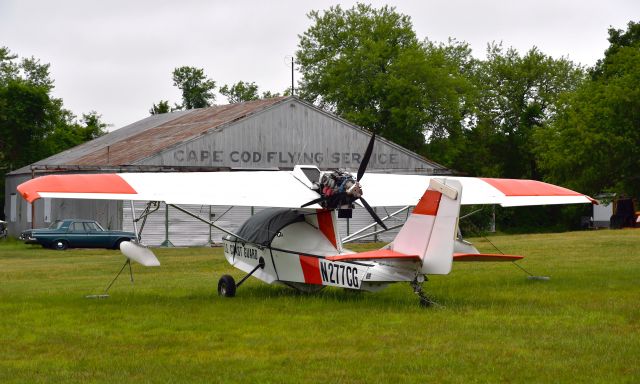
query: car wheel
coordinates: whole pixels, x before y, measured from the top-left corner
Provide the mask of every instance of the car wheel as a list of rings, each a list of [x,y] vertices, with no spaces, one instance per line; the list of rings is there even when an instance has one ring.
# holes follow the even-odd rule
[[[223,275],[220,279],[218,283],[218,292],[219,296],[228,297],[234,297],[236,290],[236,284],[232,276],[228,275]]]
[[[66,250],[68,247],[68,242],[64,240],[57,240],[53,242],[53,248],[56,250]]]
[[[113,249],[117,250],[121,250],[120,249],[121,242],[122,243],[126,241],[132,241],[129,239],[119,239],[115,244],[113,248]]]

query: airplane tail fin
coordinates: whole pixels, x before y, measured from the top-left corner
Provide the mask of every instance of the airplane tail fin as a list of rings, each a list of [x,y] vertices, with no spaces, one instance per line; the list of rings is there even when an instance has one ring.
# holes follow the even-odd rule
[[[394,251],[406,254],[418,255],[422,261],[422,267],[421,272],[425,274],[448,274],[451,270],[462,189],[462,184],[458,181],[447,179],[432,179],[429,186],[393,242],[391,248]]]

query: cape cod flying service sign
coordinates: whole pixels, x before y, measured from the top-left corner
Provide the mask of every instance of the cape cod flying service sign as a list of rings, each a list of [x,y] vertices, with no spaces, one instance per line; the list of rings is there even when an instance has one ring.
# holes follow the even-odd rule
[[[191,164],[196,163],[200,165],[213,165],[229,163],[242,164],[266,164],[275,166],[282,165],[309,164],[327,164],[331,165],[346,164],[351,164],[360,165],[362,153],[350,152],[334,152],[330,153],[316,152],[266,151],[268,152],[248,151],[230,150],[226,151],[222,150],[192,150],[178,149],[173,151],[172,156],[174,161],[179,164],[185,162]],[[382,165],[394,165],[399,163],[398,153],[379,153],[372,156],[371,163]]]

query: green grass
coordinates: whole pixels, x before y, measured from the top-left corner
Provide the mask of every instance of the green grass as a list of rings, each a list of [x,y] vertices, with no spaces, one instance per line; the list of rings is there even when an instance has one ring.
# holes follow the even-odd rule
[[[134,265],[135,285],[123,274],[111,289],[110,299],[92,300],[83,296],[101,292],[122,265],[124,259],[117,251],[97,250],[52,251],[15,242],[0,242],[0,383],[27,382],[171,382],[350,383],[403,382],[474,383],[498,382],[515,383],[598,383],[640,383],[640,230],[624,230],[493,237],[492,241],[505,252],[527,254],[521,265],[535,274],[552,276],[550,281],[527,280],[522,272],[508,263],[458,263],[450,276],[433,276],[424,288],[442,307],[422,309],[407,284],[396,284],[377,294],[328,289],[313,295],[298,294],[287,288],[251,280],[241,287],[235,299],[218,298],[214,291],[219,276],[228,272],[239,280],[243,274],[227,265],[219,248],[157,249],[162,266],[154,269]],[[489,244],[478,238],[476,244],[486,251],[491,251]]]

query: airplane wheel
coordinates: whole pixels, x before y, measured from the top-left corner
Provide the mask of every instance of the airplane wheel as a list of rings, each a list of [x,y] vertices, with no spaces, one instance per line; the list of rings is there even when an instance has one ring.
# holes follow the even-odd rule
[[[236,285],[235,281],[232,276],[228,275],[224,275],[219,279],[218,286],[218,292],[219,296],[228,297],[234,297],[236,290]]]

